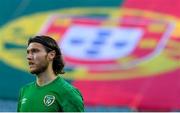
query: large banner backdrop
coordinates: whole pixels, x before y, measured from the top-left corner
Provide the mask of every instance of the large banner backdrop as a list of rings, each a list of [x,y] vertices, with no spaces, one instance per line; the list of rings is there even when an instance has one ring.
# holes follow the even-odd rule
[[[8,99],[17,99],[20,87],[34,79],[28,72],[28,66],[26,62],[26,49],[27,39],[35,35],[48,35],[55,38],[63,52],[63,56],[66,64],[66,74],[62,76],[69,81],[81,91],[86,105],[93,106],[112,106],[121,107],[126,106],[134,110],[138,110],[143,111],[147,110],[156,111],[180,110],[180,45],[178,44],[180,41],[180,0],[174,0],[103,0],[89,0],[85,1],[81,0],[72,0],[68,2],[65,0],[57,0],[53,3],[49,0],[45,0],[44,3],[32,1],[22,1],[22,3],[14,2],[12,8],[3,11],[7,13],[0,12],[2,17],[0,25],[0,98]],[[7,11],[11,12],[10,17]],[[14,7],[14,13],[12,9]]]

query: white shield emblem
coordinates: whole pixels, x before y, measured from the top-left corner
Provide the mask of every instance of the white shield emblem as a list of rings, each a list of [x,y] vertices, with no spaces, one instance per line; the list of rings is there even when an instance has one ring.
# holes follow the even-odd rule
[[[47,106],[49,106],[53,104],[55,100],[55,96],[51,95],[46,95],[44,98],[44,104]]]

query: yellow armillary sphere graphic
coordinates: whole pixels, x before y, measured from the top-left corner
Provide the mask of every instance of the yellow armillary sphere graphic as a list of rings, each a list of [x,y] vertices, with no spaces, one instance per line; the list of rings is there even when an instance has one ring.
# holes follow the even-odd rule
[[[180,21],[175,17],[168,15],[145,11],[139,10],[112,8],[75,8],[71,9],[57,10],[43,13],[38,13],[21,17],[8,23],[1,27],[0,42],[0,59],[5,63],[15,68],[26,71],[28,70],[26,60],[26,50],[28,37],[41,34],[49,35],[55,38],[62,50],[66,65],[67,70],[72,70],[67,72],[65,78],[69,79],[84,80],[109,80],[126,79],[156,75],[168,72],[179,68],[177,61],[178,54],[177,49],[179,46],[176,40],[180,35],[177,30],[180,26]],[[168,65],[163,65],[164,62]]]

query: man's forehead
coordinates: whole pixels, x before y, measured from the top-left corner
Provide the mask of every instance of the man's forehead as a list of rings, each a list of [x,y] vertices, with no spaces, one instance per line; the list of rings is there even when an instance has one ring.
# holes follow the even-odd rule
[[[35,48],[44,48],[42,44],[35,42],[33,42],[28,45],[27,50]]]

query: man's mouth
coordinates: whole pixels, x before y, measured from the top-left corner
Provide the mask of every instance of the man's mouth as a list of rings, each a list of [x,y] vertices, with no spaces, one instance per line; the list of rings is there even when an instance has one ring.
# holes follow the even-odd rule
[[[29,66],[32,66],[36,63],[31,62],[29,62]]]

